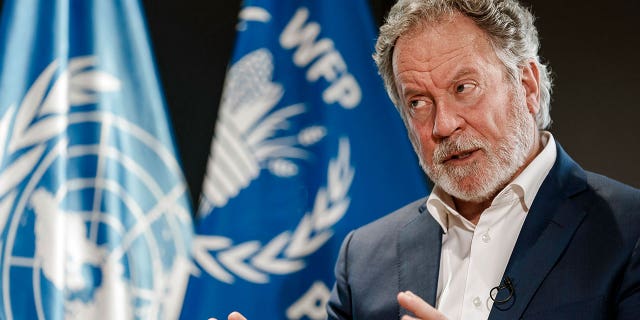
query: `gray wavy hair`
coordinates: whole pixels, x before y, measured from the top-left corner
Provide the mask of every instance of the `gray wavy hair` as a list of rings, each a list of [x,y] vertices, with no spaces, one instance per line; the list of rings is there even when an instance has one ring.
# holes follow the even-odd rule
[[[538,33],[534,25],[534,17],[531,12],[515,0],[399,0],[392,8],[384,24],[380,29],[380,33],[376,45],[376,51],[373,57],[379,69],[379,73],[383,79],[390,98],[399,110],[400,102],[394,77],[392,60],[394,47],[398,38],[419,24],[437,22],[458,12],[472,19],[476,25],[487,33],[490,42],[497,56],[504,65],[509,76],[514,83],[519,83],[521,79],[520,67],[524,66],[528,61],[533,60],[537,63],[540,74],[540,110],[536,116],[536,123],[540,130],[548,128],[551,124],[550,111],[550,104],[552,88],[552,81],[550,73],[546,65],[541,63],[538,55],[539,45]]]

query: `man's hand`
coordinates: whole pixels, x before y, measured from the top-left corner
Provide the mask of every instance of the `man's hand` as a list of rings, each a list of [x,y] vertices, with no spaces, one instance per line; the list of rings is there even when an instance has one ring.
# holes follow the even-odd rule
[[[402,320],[447,320],[446,316],[430,305],[422,299],[409,291],[400,292],[397,297],[399,304],[404,308],[416,315],[418,318],[406,315],[402,317]]]
[[[247,320],[241,313],[237,312],[233,312],[229,314],[227,319],[230,320]],[[210,318],[207,320],[218,320],[215,318]]]
[[[247,320],[241,313],[237,312],[232,312],[232,313],[228,315],[228,320]]]
[[[402,320],[447,320],[446,316],[434,308],[419,297],[408,291],[399,293],[397,298],[400,305],[417,316],[418,318],[406,315],[402,317]],[[233,312],[228,315],[228,320],[248,320],[243,315],[238,312]],[[208,320],[216,320],[215,318],[211,318]]]

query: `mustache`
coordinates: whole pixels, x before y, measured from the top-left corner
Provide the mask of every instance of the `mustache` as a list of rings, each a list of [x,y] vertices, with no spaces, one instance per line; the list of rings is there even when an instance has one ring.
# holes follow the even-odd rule
[[[452,157],[452,155],[461,153],[477,149],[487,149],[487,145],[484,140],[476,137],[470,136],[458,136],[454,138],[449,137],[442,140],[436,147],[433,154],[433,164],[440,164],[446,160]]]

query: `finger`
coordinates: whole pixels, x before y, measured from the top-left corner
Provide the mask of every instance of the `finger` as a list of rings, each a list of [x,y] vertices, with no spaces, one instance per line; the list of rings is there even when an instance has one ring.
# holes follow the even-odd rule
[[[448,319],[443,314],[416,295],[409,291],[408,291],[398,293],[398,301],[401,306],[416,315],[418,318],[426,320],[444,320]]]
[[[241,313],[237,312],[233,312],[228,315],[228,320],[247,320]]]

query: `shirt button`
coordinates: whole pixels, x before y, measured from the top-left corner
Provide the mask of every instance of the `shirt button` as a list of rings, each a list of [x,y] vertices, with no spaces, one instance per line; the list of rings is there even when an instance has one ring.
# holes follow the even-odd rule
[[[476,296],[472,301],[474,306],[478,308],[481,306],[481,300],[480,298]]]
[[[487,233],[489,232],[485,233],[481,236],[481,238],[484,243],[488,243],[491,239],[490,235]]]

